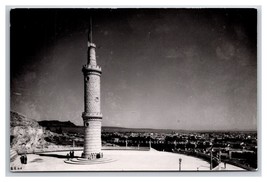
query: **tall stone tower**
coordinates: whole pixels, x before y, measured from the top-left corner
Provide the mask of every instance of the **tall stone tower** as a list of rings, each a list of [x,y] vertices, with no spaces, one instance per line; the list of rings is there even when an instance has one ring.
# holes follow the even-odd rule
[[[83,120],[85,129],[84,142],[84,150],[82,156],[83,158],[90,159],[102,158],[103,154],[101,151],[101,129],[102,115],[100,107],[100,87],[101,67],[97,65],[96,58],[96,52],[95,54],[96,45],[92,41],[92,19],[90,19],[90,26],[88,34],[88,59],[87,64],[83,66],[82,70],[84,77],[84,111],[82,115]]]

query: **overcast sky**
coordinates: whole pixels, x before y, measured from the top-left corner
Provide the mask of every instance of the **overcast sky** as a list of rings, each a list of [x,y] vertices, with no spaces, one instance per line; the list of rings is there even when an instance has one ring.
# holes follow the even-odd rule
[[[36,120],[69,120],[78,125],[83,125],[81,116],[83,109],[83,82],[82,65],[87,62],[87,34],[89,22],[89,14],[93,15],[93,41],[97,46],[97,62],[102,67],[101,88],[101,107],[103,115],[102,125],[107,126],[185,129],[210,130],[223,130],[234,129],[247,130],[256,129],[257,113],[257,11],[253,9],[128,9],[107,9],[97,10],[79,9],[60,10],[56,9],[44,10],[12,10],[11,15],[11,65],[11,109]]]

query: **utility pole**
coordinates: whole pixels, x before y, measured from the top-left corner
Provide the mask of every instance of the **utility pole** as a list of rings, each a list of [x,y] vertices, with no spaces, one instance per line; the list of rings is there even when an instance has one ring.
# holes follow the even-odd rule
[[[221,158],[221,148],[219,151],[219,169],[220,171]]]

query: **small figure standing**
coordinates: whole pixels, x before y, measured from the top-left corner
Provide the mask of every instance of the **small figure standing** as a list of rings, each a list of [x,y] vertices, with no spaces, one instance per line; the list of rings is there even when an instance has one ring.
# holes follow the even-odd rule
[[[74,158],[74,151],[72,151],[74,150],[70,151],[70,158]]]
[[[66,156],[68,161],[69,161],[70,157],[70,156],[69,152]]]

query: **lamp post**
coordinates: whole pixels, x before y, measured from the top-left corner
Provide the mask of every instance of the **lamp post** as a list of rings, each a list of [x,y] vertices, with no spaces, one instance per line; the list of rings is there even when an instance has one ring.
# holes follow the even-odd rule
[[[182,160],[183,159],[179,158],[179,171],[181,171],[181,164]]]
[[[219,168],[220,170],[221,158],[221,148],[219,151]]]

